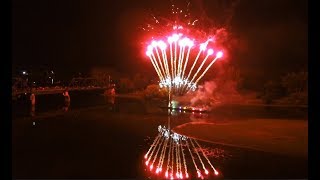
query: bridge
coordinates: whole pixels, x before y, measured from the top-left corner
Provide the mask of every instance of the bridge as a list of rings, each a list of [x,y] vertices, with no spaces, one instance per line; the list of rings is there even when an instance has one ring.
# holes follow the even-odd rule
[[[30,93],[33,89],[33,93],[37,95],[40,94],[50,94],[63,93],[64,89],[68,89],[68,91],[84,91],[97,90],[101,89],[101,90],[110,88],[111,85],[109,81],[107,82],[103,81],[99,81],[95,78],[73,78],[69,84],[68,86],[45,87],[32,87],[28,85],[27,81],[21,78],[13,78],[12,91],[12,96],[13,98],[18,96],[18,95]]]

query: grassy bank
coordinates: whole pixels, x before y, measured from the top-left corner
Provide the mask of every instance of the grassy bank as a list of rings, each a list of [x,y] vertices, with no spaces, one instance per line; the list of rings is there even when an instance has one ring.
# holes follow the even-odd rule
[[[188,136],[215,143],[248,148],[269,152],[294,156],[307,157],[308,145],[308,121],[304,120],[264,119],[253,119],[251,120],[244,120],[238,121],[234,120],[230,121],[208,123],[204,122],[200,123],[189,123],[176,127],[174,131]]]

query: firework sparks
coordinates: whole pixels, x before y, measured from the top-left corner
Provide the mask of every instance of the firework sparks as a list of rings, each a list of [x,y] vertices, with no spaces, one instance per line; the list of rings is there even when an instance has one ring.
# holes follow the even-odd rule
[[[190,91],[195,91],[198,84],[216,61],[222,58],[224,53],[219,42],[219,36],[218,28],[211,28],[203,22],[204,18],[191,18],[189,9],[190,3],[188,2],[186,9],[177,7],[173,3],[171,6],[171,13],[167,14],[171,17],[157,17],[151,13],[153,23],[148,22],[148,26],[142,29],[146,31],[150,31],[149,36],[152,32],[152,39],[147,40],[147,47],[146,54],[149,58],[159,78],[159,87],[169,90],[169,105],[171,108],[171,94],[178,95],[182,95]],[[158,128],[159,133],[145,155],[146,163],[149,170],[157,175],[172,179],[176,178],[179,179],[188,178],[194,174],[189,175],[189,171],[195,170],[196,177],[201,178],[210,174],[209,170],[213,169],[215,175],[219,174],[210,161],[197,141],[182,135],[178,134],[160,125]],[[188,158],[193,162],[188,166],[187,162]],[[188,149],[186,154],[183,149]],[[198,148],[203,153],[198,153]],[[152,170],[155,165],[155,171]],[[202,28],[198,28],[201,24]],[[206,30],[204,32],[203,26]]]
[[[213,49],[206,50],[209,42],[212,39],[208,39],[205,43],[200,43],[199,48],[195,48],[195,42],[187,37],[183,37],[183,34],[177,34],[175,33],[167,38],[167,43],[161,40],[157,41],[153,40],[148,46],[146,54],[150,59],[153,66],[159,77],[160,81],[159,86],[169,89],[173,88],[173,93],[178,93],[183,94],[191,90],[195,90],[197,84],[216,61],[223,56],[222,50],[216,53]],[[192,66],[188,64],[190,56],[194,51],[198,51],[197,55],[192,64]],[[208,59],[213,56],[214,56],[213,60],[210,63],[203,71],[203,69]],[[203,52],[207,52],[205,57],[201,60],[201,55]],[[170,61],[167,57],[167,53],[170,53]],[[201,61],[200,65],[196,66],[199,59]],[[170,50],[166,50],[169,45]],[[195,74],[192,70],[196,69]],[[188,69],[188,65],[192,67]],[[183,75],[188,74],[186,77]],[[199,75],[200,71],[202,73]]]
[[[203,150],[199,144],[196,140],[193,141],[195,141],[197,145],[200,149],[203,155],[207,161],[208,163],[214,171],[215,175],[216,175],[220,174],[218,172],[211,163],[208,158],[205,154]]]
[[[160,137],[160,135],[158,135],[151,146],[148,151],[145,155],[144,158],[147,159],[148,155],[153,147],[155,147],[156,142],[157,142]]]
[[[198,157],[198,159],[199,159],[204,171],[207,172],[207,171],[203,162],[200,155],[196,149],[193,142],[192,143],[192,139],[190,139],[190,141],[194,149],[194,150],[196,153]]]
[[[148,13],[150,17],[146,27],[142,29],[149,31],[152,38],[151,42],[147,42],[148,47],[146,53],[150,60],[160,80],[159,86],[168,90],[173,94],[178,95],[182,95],[190,91],[196,90],[197,85],[216,61],[221,58],[223,54],[220,48],[222,44],[216,41],[221,35],[221,29],[225,29],[222,27],[212,27],[212,23],[207,20],[207,18],[191,17],[190,11],[191,3],[187,0],[185,6],[179,7],[174,4],[172,0],[171,11],[164,16],[158,17],[153,14],[155,13]]]
[[[166,178],[175,179],[173,178],[181,179],[190,177],[189,174],[188,169],[192,169],[194,168],[198,178],[202,178],[206,175],[209,175],[209,172],[206,166],[205,162],[202,161],[202,157],[206,159],[209,166],[214,170],[214,174],[217,175],[219,174],[203,151],[199,143],[195,140],[179,134],[172,131],[163,126],[158,126],[159,135],[156,137],[144,158],[147,159],[146,164],[149,170],[157,175],[162,175]],[[190,157],[193,163],[193,167],[187,167],[186,158]],[[204,174],[200,170],[197,165],[195,155],[200,162],[203,169]],[[186,156],[183,146],[186,146],[191,156]],[[164,163],[166,163],[166,167],[164,172],[162,171],[162,167]],[[189,141],[192,144],[189,147]],[[196,150],[200,149],[201,153]],[[147,155],[151,152],[150,156]],[[149,163],[151,159],[153,161]],[[195,143],[197,146],[196,148]]]

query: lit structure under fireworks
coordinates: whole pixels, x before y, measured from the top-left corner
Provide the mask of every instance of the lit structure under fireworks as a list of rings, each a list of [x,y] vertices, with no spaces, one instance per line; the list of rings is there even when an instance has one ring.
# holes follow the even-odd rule
[[[213,64],[220,58],[223,56],[223,52],[218,50],[219,51],[207,47],[209,42],[211,39],[197,45],[194,41],[180,33],[174,33],[165,40],[154,40],[148,45],[147,49],[146,54],[150,59],[153,66],[160,80],[159,86],[165,88],[170,92],[181,95],[191,90],[195,90],[199,81],[200,81]],[[190,54],[195,54],[192,52],[196,52],[197,56],[193,59],[190,58]]]
[[[147,152],[144,156],[145,164],[149,170],[157,175],[172,179],[180,179],[189,178],[193,172],[188,172],[194,170],[198,178],[203,178],[209,175],[211,171],[215,175],[219,175],[219,173],[214,167],[204,152],[202,148],[196,140],[179,134],[172,131],[164,126],[158,126],[158,135]],[[187,164],[187,158],[191,158],[193,165],[188,167]]]

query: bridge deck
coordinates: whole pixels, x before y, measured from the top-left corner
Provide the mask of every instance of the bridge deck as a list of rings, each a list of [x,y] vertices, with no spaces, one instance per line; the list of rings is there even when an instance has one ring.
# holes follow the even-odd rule
[[[34,94],[36,95],[43,94],[52,94],[63,93],[63,91],[67,88],[50,88],[46,89],[41,89],[43,90],[38,89],[34,90]],[[82,91],[99,90],[107,89],[110,87],[68,87],[68,91]],[[17,90],[19,91],[12,92],[12,96],[16,96],[20,94],[30,93],[30,90]]]

